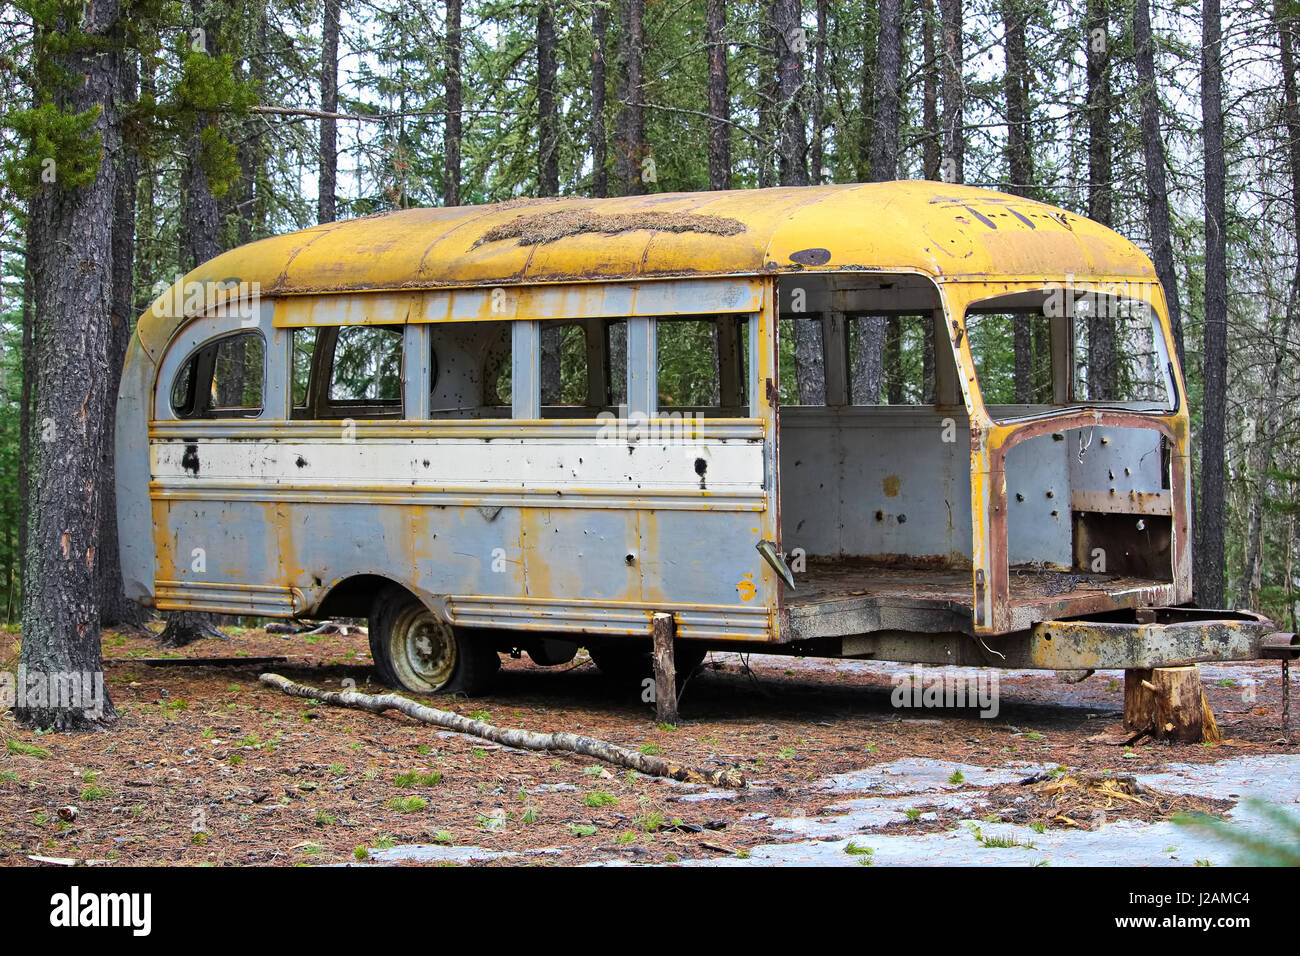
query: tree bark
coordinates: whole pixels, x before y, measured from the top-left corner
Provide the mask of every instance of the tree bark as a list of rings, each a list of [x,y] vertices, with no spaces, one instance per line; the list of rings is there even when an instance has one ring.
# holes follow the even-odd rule
[[[119,156],[115,187],[112,250],[112,307],[110,316],[104,408],[105,432],[101,461],[102,511],[100,522],[100,626],[142,628],[149,616],[145,608],[126,597],[120,568],[115,480],[115,424],[117,395],[134,318],[134,264],[137,186],[139,177],[139,159],[135,144],[124,142]],[[138,99],[138,75],[134,52],[122,51],[118,98],[124,108],[130,109]]]
[[[807,161],[808,144],[801,101],[804,94],[803,59],[806,43],[801,24],[802,0],[771,0],[770,11],[776,70],[775,101],[772,108],[778,146],[777,159],[781,186],[805,186],[809,184]],[[796,380],[800,404],[812,405],[825,403],[825,389],[821,324],[819,319],[796,317],[793,321]]]
[[[1022,0],[1002,0],[1001,12],[1005,33],[1005,58],[1003,82],[1007,128],[1006,154],[1008,178],[1006,191],[1014,195],[1030,197],[1033,178],[1028,91],[1029,80],[1026,47],[1026,13]],[[1015,401],[1019,404],[1031,404],[1033,400],[1032,371],[1032,336],[1030,316],[1017,313],[1013,318],[1014,384]]]
[[[822,184],[825,158],[825,128],[826,124],[825,93],[828,85],[827,64],[828,0],[816,0],[817,33],[814,46],[814,73],[812,113],[813,130],[810,155],[810,183],[816,185]]]
[[[1089,151],[1089,217],[1106,226],[1113,226],[1112,115],[1114,110],[1110,85],[1110,67],[1109,10],[1107,0],[1088,0],[1085,36],[1088,91]],[[1095,309],[1087,320],[1088,354],[1088,396],[1096,400],[1118,400],[1117,365],[1114,320],[1108,309]]]
[[[862,18],[862,65],[859,90],[859,108],[860,120],[858,127],[855,172],[857,180],[863,182],[871,181],[872,174],[870,166],[875,128],[875,111],[876,67],[875,56],[879,33],[879,12],[877,7],[868,5]]]
[[[559,135],[559,119],[556,98],[557,67],[556,62],[556,38],[553,14],[549,2],[543,0],[538,6],[536,34],[538,91],[538,142],[539,146],[538,195],[544,197],[556,196],[559,192],[558,145]]]
[[[463,99],[461,68],[462,36],[462,9],[461,0],[447,0],[446,8],[445,59],[445,90],[446,112],[444,134],[444,167],[443,200],[445,206],[459,206],[461,201],[462,151],[462,121]]]
[[[708,147],[710,190],[730,190],[732,183],[731,134],[726,9],[724,0],[707,0],[705,13],[706,23],[706,44],[708,52],[707,94],[709,118],[708,128],[709,132]]]
[[[201,640],[209,638],[223,640],[228,638],[216,627],[217,615],[208,613],[188,611],[172,611],[164,613],[165,625],[164,630],[158,635],[158,642],[162,647],[171,648],[183,647]]]
[[[1008,175],[1007,192],[1020,196],[1030,197],[1033,178],[1030,120],[1028,61],[1026,49],[1026,11],[1022,0],[1002,0],[1001,13],[1006,36],[1003,86],[1007,123],[1006,155]]]
[[[854,350],[851,383],[851,402],[856,405],[879,405],[884,381],[883,361],[884,357],[883,343],[886,333],[886,320],[883,316],[865,315],[857,320],[860,326]]]
[[[942,50],[943,144],[942,177],[946,182],[964,183],[965,132],[964,127],[964,80],[963,19],[962,0],[940,0],[942,27]]]
[[[27,549],[23,579],[21,665],[30,676],[102,683],[99,611],[103,477],[101,472],[107,429],[108,350],[114,302],[113,245],[119,161],[122,145],[118,99],[121,76],[120,5],[114,0],[102,0],[81,10],[64,6],[58,26],[65,35],[78,24],[98,44],[77,44],[49,55],[48,73],[59,77],[47,91],[54,105],[70,113],[100,109],[92,129],[100,136],[103,159],[91,184],[77,188],[62,182],[42,183],[33,210],[35,314],[33,349],[32,427]],[[16,718],[27,726],[67,730],[85,730],[116,717],[105,690],[98,714],[65,702],[22,697],[15,708]]]
[[[1125,670],[1125,691],[1124,722],[1127,730],[1148,732],[1156,738],[1188,743],[1218,743],[1222,737],[1203,689],[1198,666],[1150,668]]]
[[[929,180],[940,180],[943,140],[938,111],[938,64],[936,58],[934,0],[921,0],[922,18],[922,52],[923,60],[922,122],[924,135],[922,154],[922,178]]]
[[[642,76],[644,49],[644,12],[645,0],[621,0],[620,6],[621,36],[616,95],[619,101],[619,110],[616,126],[616,143],[615,172],[624,194],[639,195],[646,191],[642,175],[642,163],[646,155],[644,136],[644,93]]]
[[[607,154],[607,143],[605,119],[607,88],[607,56],[608,10],[604,3],[595,3],[593,10],[592,28],[594,44],[592,66],[592,112],[589,130],[590,146],[593,166],[592,195],[597,198],[604,198],[608,195]]]
[[[1205,179],[1205,280],[1202,358],[1202,381],[1201,476],[1195,558],[1194,587],[1197,601],[1203,606],[1220,607],[1224,603],[1225,485],[1225,434],[1227,410],[1227,293],[1225,211],[1226,203],[1220,0],[1204,0],[1202,94]]]
[[[673,615],[665,613],[655,613],[652,619],[652,632],[653,640],[652,663],[655,685],[656,721],[676,726],[678,722],[676,669],[674,651],[676,628]]]
[[[802,0],[771,0],[771,15],[777,74],[777,97],[774,105],[778,135],[778,164],[780,184],[784,186],[803,186],[809,184],[807,159],[808,149],[803,103],[805,92],[803,54],[807,47],[801,24]]]
[[[879,4],[879,22],[876,51],[874,131],[872,138],[871,169],[871,181],[882,182],[898,178],[899,156],[899,128],[902,112],[901,89],[903,62],[903,0],[882,0]]]
[[[1251,594],[1260,573],[1262,524],[1274,448],[1280,425],[1281,412],[1279,400],[1282,371],[1290,356],[1290,336],[1300,310],[1300,253],[1296,259],[1285,312],[1276,342],[1273,362],[1269,372],[1267,396],[1262,404],[1264,419],[1263,435],[1256,453],[1255,485],[1249,502],[1245,554],[1237,596],[1237,607],[1246,608],[1252,605]],[[1283,118],[1286,125],[1288,145],[1287,156],[1290,174],[1293,211],[1293,236],[1300,236],[1300,88],[1297,72],[1296,51],[1300,23],[1294,15],[1288,15],[1275,0],[1273,16],[1278,35],[1283,85]],[[1287,544],[1288,556],[1292,548],[1289,534]],[[1290,573],[1285,578],[1289,591]]]
[[[322,46],[320,73],[320,103],[322,113],[336,113],[338,109],[338,60],[340,25],[340,0],[324,0]],[[320,120],[319,174],[318,179],[318,223],[334,222],[336,218],[337,169],[337,120],[331,116],[323,116]]]
[[[182,232],[182,267],[192,269],[223,252],[220,234],[220,216],[218,204],[201,161],[201,132],[214,118],[201,113],[195,123],[188,147],[182,179],[185,227]],[[180,647],[208,637],[222,636],[216,627],[216,615],[198,612],[164,612],[165,627],[158,640],[165,647]],[[211,14],[207,0],[189,0],[194,24],[205,31],[207,56],[218,56],[220,51],[216,40],[219,24]]]
[[[259,681],[289,695],[375,714],[396,710],[416,720],[510,747],[536,751],[563,751],[577,754],[653,776],[743,790],[746,785],[744,776],[735,769],[708,770],[675,764],[663,758],[626,749],[595,738],[563,732],[546,733],[499,727],[452,712],[432,708],[395,694],[366,695],[352,691],[326,691],[294,683],[277,674],[262,673]]]
[[[1139,84],[1140,121],[1147,192],[1146,205],[1153,261],[1166,298],[1171,326],[1180,365],[1185,368],[1185,359],[1181,313],[1171,239],[1170,213],[1165,175],[1165,156],[1160,125],[1160,110],[1154,63],[1154,46],[1149,11],[1149,0],[1135,0],[1134,15],[1134,39],[1136,70]]]
[[[182,268],[191,269],[221,253],[219,207],[202,164],[201,147],[201,132],[214,118],[201,112],[194,124],[186,150],[186,157],[182,175],[182,186],[185,217],[181,233],[181,254]],[[194,24],[205,31],[206,53],[209,57],[219,55],[216,35],[219,24],[210,16],[207,0],[190,0],[190,8]]]

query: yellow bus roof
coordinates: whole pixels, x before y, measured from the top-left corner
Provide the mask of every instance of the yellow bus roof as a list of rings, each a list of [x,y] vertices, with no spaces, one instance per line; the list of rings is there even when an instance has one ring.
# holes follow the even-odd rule
[[[1134,244],[1099,224],[1053,206],[989,190],[931,181],[902,182],[662,194],[602,199],[517,200],[489,206],[419,208],[326,224],[248,244],[211,259],[183,278],[182,283],[255,283],[261,296],[582,281],[612,281],[712,275],[746,275],[799,270],[919,271],[938,280],[1081,276],[1153,280],[1152,263]],[[153,347],[165,343],[186,316],[173,315],[168,303],[186,301],[172,290],[140,320],[141,341]]]

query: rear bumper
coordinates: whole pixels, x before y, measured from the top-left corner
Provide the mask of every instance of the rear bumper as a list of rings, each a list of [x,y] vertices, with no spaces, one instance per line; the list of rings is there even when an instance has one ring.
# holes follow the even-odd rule
[[[1176,608],[1149,608],[1138,611],[1138,622],[1117,622],[1098,620],[1045,621],[1032,627],[1030,641],[1031,667],[1054,669],[1100,669],[1165,667],[1202,662],[1253,660],[1263,657],[1265,644],[1290,641],[1293,635],[1279,635],[1275,624],[1264,617],[1246,612]]]
[[[1130,621],[1099,617],[1042,622],[1025,631],[995,637],[975,638],[963,634],[925,635],[885,631],[842,638],[841,656],[915,663],[1058,670],[1090,670],[1164,667],[1206,662],[1253,660],[1275,656],[1269,649],[1300,647],[1300,639],[1290,633],[1279,633],[1274,623],[1258,615],[1236,611],[1157,607],[1139,609]]]

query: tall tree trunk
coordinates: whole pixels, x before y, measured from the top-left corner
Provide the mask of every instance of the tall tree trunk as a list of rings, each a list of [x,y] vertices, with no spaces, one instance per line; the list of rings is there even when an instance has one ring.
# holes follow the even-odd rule
[[[559,193],[558,142],[559,138],[559,120],[556,96],[557,67],[556,62],[556,38],[553,14],[549,2],[543,0],[538,6],[536,36],[537,45],[539,174],[537,195],[546,197],[555,196]]]
[[[1008,175],[1007,193],[1027,197],[1032,195],[1033,170],[1030,131],[1030,118],[1028,62],[1026,47],[1026,13],[1023,0],[1001,0],[1001,14],[1006,35],[1003,86],[1007,123],[1006,155]]]
[[[555,25],[550,3],[545,0],[538,5],[536,32],[538,97],[538,196],[558,196],[559,188],[558,156],[559,120],[556,93],[557,70]],[[540,384],[544,405],[561,401],[561,366],[562,328],[550,327],[542,330],[540,338]]]
[[[875,128],[875,83],[876,65],[875,58],[879,32],[879,12],[876,6],[868,4],[861,19],[862,27],[862,67],[859,79],[859,108],[860,121],[858,125],[855,162],[855,176],[858,181],[865,182],[871,181],[872,175],[870,166]]]
[[[1185,360],[1181,312],[1171,239],[1170,213],[1165,176],[1165,157],[1160,122],[1159,94],[1155,76],[1154,47],[1149,10],[1149,0],[1135,0],[1134,15],[1134,41],[1136,69],[1139,85],[1140,123],[1143,146],[1147,197],[1146,205],[1153,262],[1167,301],[1170,321],[1179,362],[1185,367]]]
[[[1089,217],[1105,226],[1113,226],[1112,117],[1114,108],[1110,89],[1110,26],[1108,0],[1088,0],[1085,43],[1087,65],[1089,144]],[[1088,318],[1088,391],[1091,398],[1099,400],[1118,400],[1118,376],[1114,320],[1109,310],[1095,309]]]
[[[941,175],[941,168],[943,140],[938,111],[938,63],[936,59],[934,0],[920,0],[922,16],[921,24],[923,65],[922,120],[924,136],[922,156],[922,177],[929,180],[938,180]]]
[[[1222,99],[1221,21],[1219,0],[1204,0],[1202,92],[1205,180],[1205,281],[1202,382],[1201,479],[1195,560],[1194,589],[1201,606],[1220,607],[1224,603],[1225,487],[1225,452],[1227,352],[1227,314],[1226,237],[1225,233],[1226,177]]]
[[[1029,129],[1028,64],[1026,49],[1026,13],[1022,0],[1001,0],[1001,13],[1005,34],[1003,87],[1007,122],[1006,156],[1008,180],[1006,191],[1015,195],[1030,197],[1033,174]],[[1031,318],[1020,312],[1013,317],[1014,395],[1017,404],[1031,404],[1033,400]]]
[[[943,115],[942,120],[944,140],[943,144],[942,177],[947,182],[964,183],[965,130],[964,125],[964,65],[962,0],[940,0],[942,27],[942,81]]]
[[[222,252],[220,240],[220,214],[218,202],[211,189],[208,176],[202,162],[201,135],[204,128],[216,119],[201,112],[195,122],[187,147],[185,162],[182,172],[182,190],[185,216],[181,232],[182,269],[192,269]],[[207,0],[189,0],[194,24],[204,30],[205,52],[210,58],[219,55],[217,40],[218,23],[210,16]]]
[[[110,316],[104,408],[105,434],[101,458],[102,510],[100,521],[100,625],[141,628],[148,619],[146,609],[126,597],[120,567],[115,480],[115,424],[117,395],[134,317],[134,263],[136,208],[139,162],[136,144],[124,141],[117,161],[112,244],[112,306]],[[119,101],[127,110],[138,100],[138,74],[134,52],[124,50],[121,56]]]
[[[1219,16],[1219,0],[1204,0],[1203,57],[1201,64],[1201,99],[1205,144],[1205,321],[1201,355],[1201,474],[1199,522],[1196,527],[1195,596],[1202,606],[1219,607],[1223,605],[1223,490],[1225,483],[1225,432],[1227,421],[1227,238],[1225,233],[1226,167],[1223,151],[1223,79],[1222,22]]]
[[[809,184],[808,165],[808,145],[803,102],[805,94],[803,54],[806,50],[806,38],[801,24],[802,0],[771,0],[771,16],[776,58],[777,80],[777,97],[774,105],[778,135],[778,163],[780,184],[784,186],[801,186]]]
[[[589,136],[593,168],[592,195],[599,199],[608,195],[607,160],[608,162],[605,118],[607,89],[607,56],[608,8],[602,1],[594,4],[592,27],[594,43],[592,65],[592,113],[590,121]]]
[[[185,227],[182,234],[182,268],[192,269],[222,253],[219,207],[201,160],[200,137],[203,129],[216,119],[201,113],[195,123],[182,174],[183,210]],[[165,626],[158,639],[163,647],[180,647],[208,637],[221,637],[216,628],[217,617],[211,614],[185,611],[164,613]],[[206,42],[204,53],[211,57],[219,55],[217,36],[220,24],[211,13],[207,0],[189,0],[193,23],[204,31]]]
[[[445,206],[459,206],[461,201],[462,151],[462,120],[463,98],[461,69],[462,31],[461,0],[447,0],[446,8],[445,59],[445,92],[446,112],[444,134],[444,170],[443,201]]]
[[[1300,245],[1298,245],[1293,276],[1281,328],[1276,342],[1274,360],[1270,370],[1267,397],[1263,403],[1264,431],[1257,454],[1256,483],[1249,505],[1245,556],[1237,598],[1237,607],[1251,607],[1251,591],[1259,575],[1263,513],[1273,450],[1280,424],[1279,396],[1282,371],[1290,356],[1290,336],[1300,311]],[[1300,19],[1282,9],[1280,0],[1274,0],[1273,18],[1278,34],[1283,84],[1283,116],[1287,127],[1288,152],[1293,210],[1292,240],[1300,243],[1300,94],[1296,58],[1297,43],[1300,39]],[[1290,553],[1291,543],[1289,535],[1286,549]]]
[[[889,181],[897,178],[899,163],[899,129],[902,113],[901,89],[903,62],[903,0],[880,0],[876,55],[875,86],[875,109],[871,159],[871,179],[877,182]]]
[[[814,72],[812,117],[813,131],[810,158],[810,183],[817,185],[822,184],[825,153],[825,92],[828,86],[827,65],[828,0],[816,0],[817,34],[814,47]]]
[[[730,139],[731,135],[726,8],[724,0],[707,0],[705,13],[706,25],[706,44],[708,52],[707,93],[709,120],[708,151],[710,190],[723,190],[731,188],[732,167]]]
[[[863,342],[883,343],[887,333],[887,318],[876,315],[864,315],[855,319],[859,326],[854,350],[851,377],[851,402],[856,405],[875,405],[880,403],[885,380],[884,369],[884,347],[863,347]]]
[[[100,0],[82,9],[62,6],[56,30],[38,23],[38,56],[50,58],[45,74],[57,76],[48,92],[54,106],[72,114],[99,108],[92,130],[100,137],[104,159],[90,184],[78,188],[61,182],[42,183],[32,209],[34,246],[30,250],[36,299],[33,350],[32,426],[27,551],[23,576],[21,665],[30,677],[57,678],[100,689],[98,714],[87,701],[19,699],[14,713],[25,725],[63,730],[86,729],[115,716],[102,680],[99,611],[103,478],[101,471],[106,429],[109,347],[114,295],[112,267],[118,167],[122,146],[118,98],[121,75],[121,10],[116,0]],[[49,32],[68,34],[76,27],[99,42],[48,52]]]
[[[879,183],[897,178],[899,163],[899,128],[902,112],[901,88],[903,68],[903,0],[881,0],[877,7],[878,15],[875,52],[873,60],[872,127],[870,142],[870,179]],[[901,334],[899,317],[880,319],[873,317],[859,322],[854,345],[853,367],[857,379],[850,384],[855,404],[876,404],[883,394],[889,404],[901,403],[901,378],[898,371],[901,358]]]
[[[804,95],[803,54],[806,50],[806,40],[801,23],[802,0],[771,0],[770,11],[776,70],[776,98],[772,108],[778,143],[777,158],[781,186],[804,186],[809,184],[807,162],[808,143],[801,101]],[[796,317],[793,322],[796,381],[800,405],[824,404],[825,392],[821,324],[819,319]]]
[[[338,113],[338,68],[340,21],[340,0],[324,0],[322,46],[320,73],[320,108],[323,113]],[[319,174],[318,181],[318,223],[334,222],[336,218],[337,169],[337,120],[330,116],[323,116],[320,120]]]
[[[621,32],[616,94],[619,101],[619,112],[616,124],[617,142],[615,164],[615,172],[624,194],[637,195],[645,193],[642,164],[646,156],[644,136],[644,94],[642,73],[644,52],[644,14],[645,0],[620,0],[620,22]]]
[[[18,486],[19,516],[18,542],[19,550],[19,580],[24,580],[30,512],[30,471],[33,421],[32,408],[32,384],[36,377],[34,337],[35,319],[33,304],[36,296],[34,271],[39,262],[39,237],[36,230],[37,223],[41,221],[43,197],[39,193],[30,200],[25,234],[24,293],[22,317],[22,376],[20,393]]]

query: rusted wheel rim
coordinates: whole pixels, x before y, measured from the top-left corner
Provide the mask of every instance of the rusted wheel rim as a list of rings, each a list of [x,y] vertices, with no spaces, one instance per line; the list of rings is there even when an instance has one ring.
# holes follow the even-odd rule
[[[430,692],[438,690],[450,680],[456,664],[456,642],[451,627],[437,615],[423,607],[414,607],[401,614],[394,625],[390,643],[392,662],[399,678],[404,685],[414,690]]]

